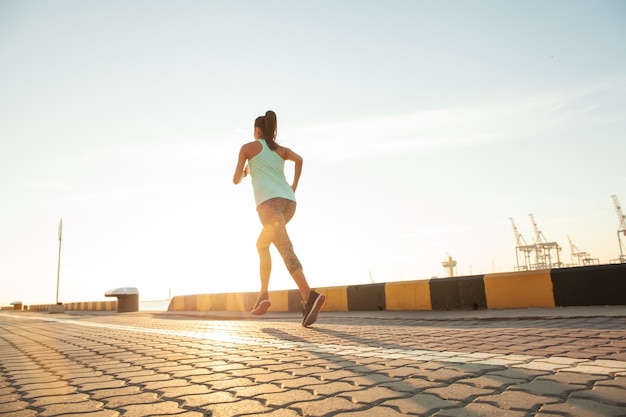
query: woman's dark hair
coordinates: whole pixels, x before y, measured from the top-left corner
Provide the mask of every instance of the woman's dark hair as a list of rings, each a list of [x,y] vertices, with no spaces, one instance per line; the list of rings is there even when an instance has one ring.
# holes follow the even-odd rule
[[[276,150],[277,146],[275,140],[277,133],[277,120],[275,112],[268,110],[264,116],[257,117],[255,121],[254,126],[260,128],[263,133],[263,138],[266,142],[268,146],[271,150]]]

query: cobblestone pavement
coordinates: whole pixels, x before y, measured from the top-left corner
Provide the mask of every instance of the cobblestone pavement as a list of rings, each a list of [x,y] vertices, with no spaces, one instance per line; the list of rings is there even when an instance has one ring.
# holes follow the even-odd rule
[[[419,314],[388,314],[384,311],[365,314],[324,313],[314,328],[303,329],[297,316],[279,313],[261,318],[222,319],[146,313],[106,314],[45,314],[30,312],[0,313],[0,416],[185,416],[264,416],[285,417],[308,416],[340,416],[380,417],[405,415],[446,417],[515,416],[626,416],[626,316],[599,316],[537,317],[426,318]]]

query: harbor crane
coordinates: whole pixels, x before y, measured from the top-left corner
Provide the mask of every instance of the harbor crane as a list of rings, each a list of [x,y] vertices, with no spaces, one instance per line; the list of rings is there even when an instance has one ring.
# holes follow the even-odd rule
[[[554,267],[558,268],[562,266],[560,259],[560,255],[561,247],[555,242],[549,242],[545,237],[538,227],[533,214],[529,214],[535,233],[535,240],[536,262],[532,267],[532,269],[540,270],[543,269],[550,269]],[[556,256],[556,263],[552,263],[552,254],[553,250]]]
[[[619,225],[617,232],[618,242],[620,251],[620,255],[619,259],[615,260],[618,263],[626,263],[626,255],[623,253],[625,252],[621,237],[622,235],[626,236],[626,217],[623,213],[618,200],[617,195],[612,195],[611,197],[613,201],[616,211],[618,218]]]
[[[516,271],[527,271],[531,269],[531,259],[532,255],[535,251],[535,245],[528,245],[522,236],[519,232],[513,218],[509,218],[512,225],[516,240],[516,261],[517,265],[515,268]],[[520,254],[523,256],[524,264],[520,266]]]
[[[574,244],[568,235],[568,239],[570,246],[572,260],[572,264],[585,266],[590,265],[595,265],[599,264],[599,259],[595,258],[591,258],[590,254],[586,252],[581,250]],[[574,264],[574,258],[577,258],[577,262]]]

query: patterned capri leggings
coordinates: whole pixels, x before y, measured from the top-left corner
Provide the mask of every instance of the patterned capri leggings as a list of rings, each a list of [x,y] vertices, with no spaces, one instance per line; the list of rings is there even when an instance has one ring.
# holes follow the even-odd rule
[[[280,254],[289,272],[292,273],[303,267],[294,252],[292,244],[286,229],[286,224],[293,218],[296,208],[296,202],[282,198],[273,198],[264,202],[257,206],[257,212],[263,226],[263,229],[257,241],[257,248],[260,259],[260,269],[271,269],[270,245],[272,242]]]

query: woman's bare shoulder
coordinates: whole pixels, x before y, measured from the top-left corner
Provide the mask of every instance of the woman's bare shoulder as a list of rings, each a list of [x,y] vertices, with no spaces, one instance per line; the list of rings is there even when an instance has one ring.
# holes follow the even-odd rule
[[[276,151],[281,157],[282,158],[286,160],[290,160],[294,161],[298,159],[301,159],[301,157],[291,149],[286,147],[280,146],[279,146]]]
[[[259,153],[260,153],[262,149],[262,145],[257,141],[256,140],[247,143],[242,146],[241,150],[246,156],[249,159],[255,156]]]

